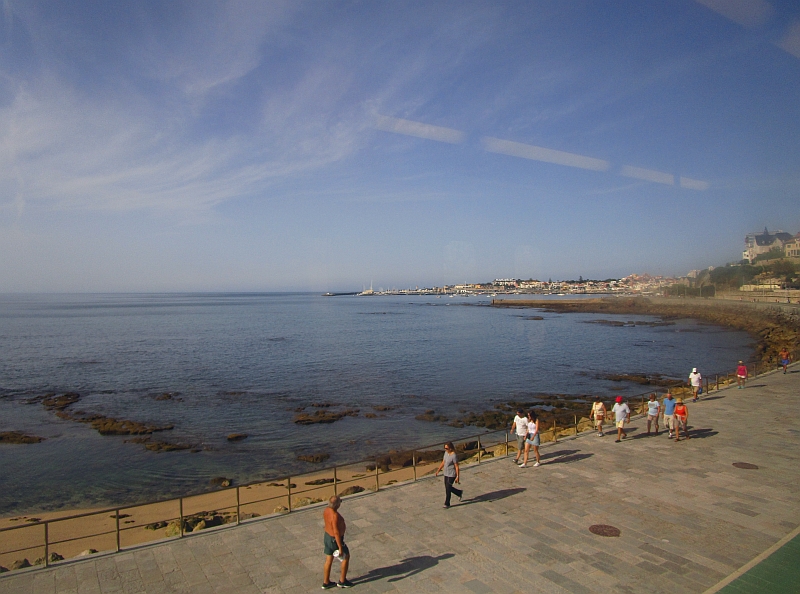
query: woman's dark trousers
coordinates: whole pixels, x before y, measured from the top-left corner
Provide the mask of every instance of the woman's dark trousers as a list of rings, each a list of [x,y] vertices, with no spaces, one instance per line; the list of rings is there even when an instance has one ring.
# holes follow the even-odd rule
[[[455,479],[455,477],[444,476],[444,481],[446,493],[445,506],[449,507],[451,500],[451,494],[454,494],[461,499],[463,492],[461,489],[456,488],[453,486]]]

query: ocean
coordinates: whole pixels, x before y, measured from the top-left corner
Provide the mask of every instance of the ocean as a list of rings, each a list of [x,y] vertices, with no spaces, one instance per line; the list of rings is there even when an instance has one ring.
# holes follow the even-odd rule
[[[41,444],[0,444],[0,516],[51,510],[134,503],[206,489],[211,476],[226,476],[243,483],[315,468],[297,460],[297,454],[327,452],[331,463],[353,461],[393,449],[405,449],[482,432],[476,427],[459,428],[414,418],[428,410],[452,418],[467,411],[481,412],[503,402],[529,400],[543,394],[593,395],[640,394],[643,386],[601,379],[604,373],[645,373],[684,378],[693,366],[708,374],[732,369],[736,361],[752,356],[752,339],[744,333],[684,319],[668,326],[628,325],[621,327],[587,322],[603,319],[647,322],[656,318],[586,314],[559,314],[489,307],[490,298],[414,296],[336,297],[285,293],[277,294],[180,294],[0,295],[0,431],[21,431],[46,438]],[[146,423],[174,425],[174,429],[154,434],[154,438],[189,444],[198,451],[150,452],[127,436],[103,436],[86,424],[60,418],[41,404],[41,395],[77,392],[81,399],[68,409]],[[347,416],[332,424],[298,425],[292,422],[299,411],[359,409],[359,416]],[[240,442],[226,440],[231,432],[249,436]]]

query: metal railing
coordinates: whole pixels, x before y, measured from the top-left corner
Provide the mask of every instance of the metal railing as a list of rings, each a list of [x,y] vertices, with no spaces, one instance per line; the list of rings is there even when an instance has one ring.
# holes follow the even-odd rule
[[[503,428],[427,445],[404,451],[392,451],[382,455],[296,474],[186,495],[182,497],[114,507],[45,520],[32,521],[24,525],[0,528],[0,545],[9,544],[12,548],[0,551],[0,559],[39,552],[45,553],[30,566],[46,567],[65,558],[55,552],[57,546],[75,551],[89,544],[97,545],[102,552],[115,552],[170,538],[181,538],[190,533],[264,517],[277,516],[321,503],[332,495],[347,496],[365,492],[376,492],[391,485],[414,482],[434,473],[442,457],[441,447],[448,441],[454,441],[460,464],[479,464],[487,458],[507,457],[517,444],[509,442],[509,431]],[[588,410],[584,414],[576,412],[553,415],[553,426],[540,429],[541,443],[554,442],[595,429]],[[634,415],[646,414],[648,394],[664,395],[668,390],[675,395],[692,394],[685,381],[676,381],[674,385],[661,386],[627,398]],[[704,396],[736,383],[735,373],[707,375],[704,379]],[[754,378],[774,369],[774,364],[755,363],[750,368]],[[96,526],[83,533],[81,524]],[[87,547],[86,553],[96,553],[96,549]],[[39,530],[38,538],[30,533]],[[791,359],[798,359],[796,350]]]

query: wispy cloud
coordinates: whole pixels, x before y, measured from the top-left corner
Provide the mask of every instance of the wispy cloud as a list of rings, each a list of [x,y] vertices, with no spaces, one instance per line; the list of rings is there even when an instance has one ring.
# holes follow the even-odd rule
[[[699,3],[714,11],[739,24],[749,28],[761,26],[771,19],[775,11],[772,5],[765,0],[695,0]]]
[[[800,22],[794,22],[788,29],[778,44],[783,50],[800,59]]]
[[[572,153],[526,144],[489,137],[485,137],[482,142],[486,150],[490,152],[497,153],[550,163],[597,171],[606,171],[611,164],[604,160]]]
[[[149,208],[168,209],[205,209],[225,201],[266,189],[270,181],[313,169],[343,158],[355,150],[362,126],[366,126],[366,116],[356,112],[343,119],[308,113],[305,118],[272,105],[267,118],[257,124],[253,134],[195,139],[189,134],[192,124],[183,113],[152,113],[146,104],[134,100],[92,101],[52,82],[48,89],[21,90],[10,105],[0,109],[0,182],[3,187],[16,189],[18,200],[43,202],[60,208],[129,209]]]
[[[675,175],[659,171],[626,165],[624,165],[620,170],[620,175],[626,177],[668,185],[675,185]]]
[[[442,142],[454,144],[458,144],[463,142],[466,136],[464,132],[455,129],[427,124],[420,122],[386,116],[378,116],[375,123],[375,127],[379,130],[396,133]]]

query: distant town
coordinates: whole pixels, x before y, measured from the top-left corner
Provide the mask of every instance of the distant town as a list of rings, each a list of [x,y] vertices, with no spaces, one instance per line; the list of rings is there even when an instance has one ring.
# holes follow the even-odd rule
[[[508,278],[499,278],[489,282],[460,284],[408,289],[366,289],[360,292],[342,293],[326,293],[325,296],[346,295],[450,295],[473,296],[518,295],[575,295],[592,294],[653,295],[714,297],[743,295],[755,299],[756,294],[763,299],[787,300],[800,297],[800,233],[795,235],[779,230],[771,234],[765,227],[763,232],[747,233],[741,260],[724,265],[689,271],[684,277],[653,276],[649,274],[633,274],[617,279],[591,280],[580,277],[576,280],[547,280]]]

